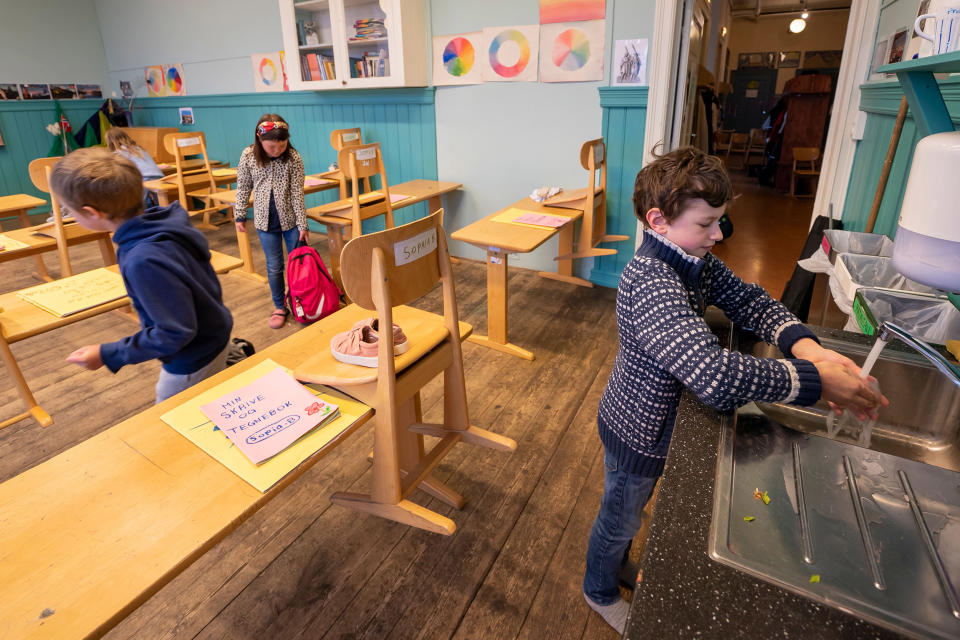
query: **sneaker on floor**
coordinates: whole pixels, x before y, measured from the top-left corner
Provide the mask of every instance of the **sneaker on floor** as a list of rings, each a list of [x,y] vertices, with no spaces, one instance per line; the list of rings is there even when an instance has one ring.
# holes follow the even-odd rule
[[[270,328],[275,329],[279,329],[284,326],[288,312],[284,309],[275,309],[271,315],[268,322]]]
[[[400,355],[406,352],[409,348],[409,343],[401,328],[394,322],[393,327],[394,355]],[[370,327],[373,336],[379,339],[379,333],[378,318],[367,318],[354,324],[353,329],[357,329],[366,326]]]
[[[356,327],[348,331],[335,335],[331,340],[330,346],[333,357],[337,360],[345,363],[375,368],[378,366],[378,349],[379,339],[370,326],[365,325]]]
[[[600,605],[594,602],[583,592],[583,596],[589,607],[599,614],[618,634],[623,635],[630,606],[628,602],[622,598],[610,605]]]

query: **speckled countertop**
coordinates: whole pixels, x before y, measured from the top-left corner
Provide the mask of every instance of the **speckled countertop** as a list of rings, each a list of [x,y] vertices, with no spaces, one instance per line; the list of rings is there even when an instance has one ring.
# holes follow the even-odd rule
[[[774,638],[833,639],[890,639],[902,636],[752,577],[731,567],[719,564],[708,556],[708,543],[722,414],[704,405],[690,391],[685,391],[679,407],[677,420],[642,564],[642,582],[636,587],[624,639],[637,640],[648,638],[750,638],[754,640]],[[728,328],[712,324],[722,343],[728,342]],[[810,327],[820,334],[836,332]]]

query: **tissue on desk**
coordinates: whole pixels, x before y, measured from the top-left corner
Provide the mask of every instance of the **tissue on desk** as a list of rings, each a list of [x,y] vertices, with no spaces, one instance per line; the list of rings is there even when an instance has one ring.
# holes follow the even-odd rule
[[[562,192],[562,187],[555,186],[551,187],[544,186],[535,189],[530,195],[531,200],[537,202],[541,202]]]

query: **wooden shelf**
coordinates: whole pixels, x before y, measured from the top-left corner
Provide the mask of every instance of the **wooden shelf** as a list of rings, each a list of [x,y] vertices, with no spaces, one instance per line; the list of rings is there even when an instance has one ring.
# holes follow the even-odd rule
[[[960,51],[954,51],[949,53],[908,60],[892,64],[883,65],[875,70],[879,73],[893,73],[919,71],[934,73],[960,73]]]
[[[364,45],[370,43],[384,42],[388,42],[389,38],[387,37],[380,37],[376,38],[367,38],[359,40],[348,40],[348,46],[360,45]]]
[[[877,71],[883,73],[895,73],[902,88],[921,137],[937,133],[956,130],[942,96],[938,82],[934,74],[960,72],[960,51],[914,59],[879,67]]]
[[[305,51],[317,49],[333,48],[332,42],[327,44],[317,44],[301,45],[297,48],[301,51]]]

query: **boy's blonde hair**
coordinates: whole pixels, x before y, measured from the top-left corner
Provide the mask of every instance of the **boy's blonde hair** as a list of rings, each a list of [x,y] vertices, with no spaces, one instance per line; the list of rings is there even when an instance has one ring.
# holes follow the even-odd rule
[[[144,149],[120,127],[112,127],[105,132],[104,137],[104,142],[110,151],[116,151],[124,148],[128,151],[143,156],[148,155],[145,149]]]
[[[126,220],[138,215],[143,210],[143,187],[141,173],[132,162],[103,148],[94,147],[76,150],[65,156],[53,166],[50,178],[50,188],[67,206],[76,211],[88,206],[103,212],[112,220],[121,219]]]
[[[716,156],[709,155],[693,147],[684,147],[656,157],[654,161],[642,168],[636,178],[633,200],[636,217],[647,227],[646,213],[652,209],[659,209],[668,223],[672,223],[680,215],[690,200],[701,199],[713,207],[720,207],[733,199],[732,185],[722,160]]]

